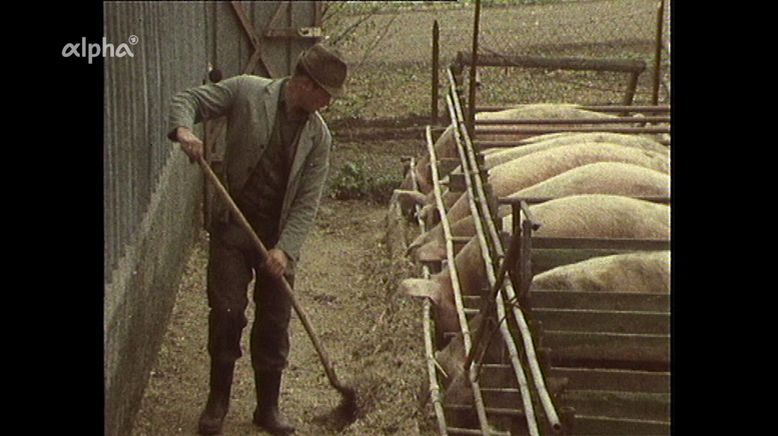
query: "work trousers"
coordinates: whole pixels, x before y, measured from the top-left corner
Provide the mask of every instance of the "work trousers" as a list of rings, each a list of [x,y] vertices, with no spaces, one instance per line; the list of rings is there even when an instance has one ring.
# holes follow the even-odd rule
[[[288,328],[291,315],[291,301],[282,288],[283,284],[269,275],[262,266],[263,262],[248,233],[234,222],[215,224],[211,231],[207,277],[207,291],[210,310],[209,315],[208,350],[212,359],[221,362],[233,362],[242,356],[240,344],[242,332],[248,321],[244,313],[248,303],[248,286],[255,275],[253,298],[256,306],[255,318],[251,329],[250,346],[252,365],[255,371],[283,370],[286,366],[290,346]],[[252,222],[252,226],[267,249],[272,248],[277,242],[277,226]],[[294,270],[293,259],[290,263],[286,277],[291,287],[294,282]]]

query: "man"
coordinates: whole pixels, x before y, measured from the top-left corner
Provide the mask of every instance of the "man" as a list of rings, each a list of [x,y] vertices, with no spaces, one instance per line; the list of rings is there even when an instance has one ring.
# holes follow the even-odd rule
[[[211,359],[209,397],[198,422],[201,434],[218,434],[227,413],[235,361],[242,355],[240,345],[242,330],[246,325],[247,288],[254,273],[256,277],[253,297],[257,310],[250,336],[250,354],[255,376],[257,403],[252,422],[273,434],[290,434],[295,429],[284,422],[277,408],[282,372],[286,367],[289,348],[288,326],[291,314],[291,302],[281,288],[282,276],[293,286],[295,265],[299,258],[300,248],[315,218],[329,166],[331,132],[317,111],[329,105],[331,98],[343,94],[348,67],[337,55],[318,43],[301,54],[292,76],[274,80],[248,75],[237,76],[184,91],[173,97],[168,138],[179,143],[192,162],[203,155],[203,144],[191,131],[192,123],[225,115],[227,119],[224,183],[230,194],[268,250],[268,257],[263,261],[248,235],[226,211],[226,205],[217,201],[210,233],[207,291],[209,307],[208,351]]]

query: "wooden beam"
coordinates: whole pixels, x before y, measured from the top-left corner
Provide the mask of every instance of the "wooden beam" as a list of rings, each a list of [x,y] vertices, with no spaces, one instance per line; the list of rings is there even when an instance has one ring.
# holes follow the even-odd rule
[[[659,134],[663,133],[670,134],[671,130],[670,126],[623,127],[603,126],[550,126],[548,127],[524,127],[520,128],[492,129],[485,128],[476,130],[476,135],[485,135],[489,134],[494,135],[530,134],[535,135],[554,133],[573,132],[591,132],[634,133]]]
[[[636,105],[632,106],[616,105],[581,105],[576,107],[580,109],[601,112],[670,112],[670,105]],[[476,107],[477,112],[489,112],[505,110],[516,107],[516,105],[512,106],[504,106],[487,105]]]
[[[315,39],[324,37],[320,27],[301,27],[297,28],[293,27],[284,27],[282,28],[268,28],[265,32],[264,37],[269,38],[290,38],[303,39],[310,38]]]
[[[273,16],[267,26],[269,28],[275,27],[277,25],[277,21],[280,19],[282,11],[290,6],[291,1],[281,1],[275,11]]]
[[[646,69],[646,64],[643,60],[598,59],[563,57],[554,58],[535,56],[510,56],[479,53],[477,61],[477,66],[517,66],[531,68],[543,68],[557,70],[592,70],[597,71],[634,72],[640,73]],[[470,54],[460,50],[457,56],[457,61],[465,66],[472,63]]]
[[[628,311],[626,310],[637,311],[670,312],[670,294],[641,293],[629,292],[606,292],[559,290],[537,290],[533,289],[530,294],[530,302],[533,309],[548,308],[565,308],[595,310]]]
[[[564,403],[576,408],[576,415],[597,416],[605,416],[620,419],[634,419],[656,421],[670,421],[670,393],[647,393],[608,391],[567,391],[562,396]],[[628,434],[636,434],[630,432]]]
[[[668,123],[672,120],[670,116],[648,116],[644,117],[627,117],[605,118],[558,119],[553,119],[549,118],[543,119],[502,119],[476,120],[476,133],[480,133],[480,127],[490,125],[518,125],[522,124],[539,125],[558,125],[569,124],[573,125],[586,124],[606,124],[655,123]]]
[[[670,360],[670,335],[627,334],[613,333],[557,331],[548,330],[544,332],[544,345],[553,350],[550,363],[554,366],[580,366],[579,361],[599,362],[604,367],[614,367],[618,364],[633,369],[643,369],[647,366],[669,368]]]
[[[568,378],[567,388],[573,390],[596,390],[656,393],[670,393],[670,372],[637,371],[595,368],[574,368],[552,367],[550,372],[554,376]]]
[[[570,238],[548,237],[532,237],[533,248],[538,249],[559,249],[572,248],[593,249],[616,250],[669,250],[671,246],[670,240],[654,239],[607,238]]]
[[[567,309],[557,308],[532,308],[533,319],[541,321],[547,329],[584,332],[599,332],[641,334],[670,334],[670,314],[665,312],[595,310]]]
[[[230,3],[235,13],[250,41],[255,50],[259,47],[259,38],[257,37],[251,22],[249,20],[245,13],[241,4],[237,1],[231,1]]]
[[[255,31],[251,23],[247,17],[240,2],[232,1],[230,3],[243,29],[248,36],[254,50],[243,72],[245,74],[252,74],[257,63],[257,62],[261,62],[262,66],[270,77],[273,78],[277,77],[272,71],[262,57],[261,50],[260,40]]]
[[[561,197],[518,197],[508,196],[506,197],[499,197],[498,202],[500,204],[514,204],[518,205],[525,201],[528,204],[535,204],[542,203],[556,199]],[[669,204],[671,201],[671,197],[647,196],[628,196],[631,198],[639,200],[662,204]]]

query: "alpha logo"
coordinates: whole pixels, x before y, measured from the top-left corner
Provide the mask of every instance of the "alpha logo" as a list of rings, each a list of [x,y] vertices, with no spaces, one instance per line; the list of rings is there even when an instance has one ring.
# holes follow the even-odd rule
[[[91,64],[93,59],[100,56],[109,57],[126,57],[124,56],[134,57],[134,54],[129,46],[138,44],[139,38],[132,34],[128,39],[128,43],[122,43],[117,46],[107,42],[106,36],[102,38],[102,43],[87,43],[84,36],[80,43],[69,43],[64,46],[62,50],[62,57],[68,57],[74,56],[81,58],[87,58],[89,64]]]

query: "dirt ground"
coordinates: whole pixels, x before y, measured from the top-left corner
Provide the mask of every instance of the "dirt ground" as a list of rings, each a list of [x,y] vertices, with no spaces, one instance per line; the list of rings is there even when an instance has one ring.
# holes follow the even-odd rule
[[[296,294],[335,364],[338,377],[343,382],[357,388],[361,416],[353,423],[342,429],[334,427],[329,414],[340,402],[340,395],[329,385],[314,349],[296,315],[292,319],[290,364],[282,384],[281,409],[302,435],[351,434],[433,434],[428,408],[419,408],[418,397],[427,378],[424,367],[420,303],[396,295],[396,278],[406,274],[407,265],[388,260],[384,243],[386,206],[359,201],[339,201],[325,198],[316,225],[306,243],[298,271]],[[205,278],[207,234],[203,232],[191,255],[181,282],[173,314],[134,426],[133,435],[196,434],[198,416],[206,400],[208,361],[206,349],[207,313]],[[244,333],[244,357],[238,361],[230,411],[224,427],[224,435],[264,434],[250,422],[255,402],[252,373],[248,353],[248,335]],[[253,320],[253,310],[250,306],[247,317]]]

